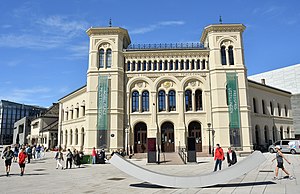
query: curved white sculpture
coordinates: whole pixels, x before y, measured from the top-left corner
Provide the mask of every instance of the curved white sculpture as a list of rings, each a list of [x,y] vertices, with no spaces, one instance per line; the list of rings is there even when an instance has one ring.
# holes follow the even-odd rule
[[[175,176],[163,174],[148,170],[130,162],[122,157],[116,154],[110,159],[110,163],[122,171],[136,178],[147,182],[153,184],[168,187],[182,188],[201,187],[214,186],[212,185],[222,184],[226,183],[231,180],[239,177],[258,167],[261,163],[265,161],[266,159],[262,153],[258,151],[254,151],[250,156],[239,162],[233,166],[217,172],[212,172],[208,174],[189,176]]]

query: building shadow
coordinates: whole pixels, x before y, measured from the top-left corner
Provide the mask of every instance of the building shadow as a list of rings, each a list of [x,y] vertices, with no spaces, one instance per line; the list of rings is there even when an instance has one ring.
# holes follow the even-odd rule
[[[147,182],[143,182],[143,183],[130,184],[131,187],[142,188],[146,188],[161,189],[165,188],[172,189],[176,189],[172,187],[168,187],[152,184],[151,184]]]
[[[227,187],[243,187],[254,186],[269,185],[276,184],[275,182],[269,181],[262,181],[258,182],[250,182],[240,183],[236,183],[220,184],[212,186],[204,187],[202,188],[212,188]]]

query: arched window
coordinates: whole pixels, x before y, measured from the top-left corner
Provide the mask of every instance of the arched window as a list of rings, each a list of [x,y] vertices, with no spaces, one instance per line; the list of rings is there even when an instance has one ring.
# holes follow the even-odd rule
[[[271,115],[274,115],[273,103],[270,101],[270,111]]]
[[[189,70],[190,66],[190,64],[189,60],[186,60],[185,65],[185,69],[188,70]]]
[[[148,70],[149,70],[153,69],[151,67],[152,64],[151,61],[148,61]]]
[[[282,141],[283,138],[283,126],[281,126],[280,129],[280,137]]]
[[[130,71],[130,61],[128,61],[127,64],[127,71]]]
[[[226,51],[225,46],[222,46],[221,49],[221,61],[222,65],[226,65],[227,64],[226,59]]]
[[[265,103],[264,99],[263,101],[262,99],[262,110],[263,114],[266,114]]]
[[[200,90],[196,90],[195,95],[195,100],[196,104],[195,102],[196,108],[195,106],[196,111],[203,110],[202,95],[202,91]]]
[[[231,46],[229,46],[228,49],[229,65],[234,65],[234,60],[233,47]]]
[[[131,71],[135,71],[136,62],[134,60],[131,65]]]
[[[174,90],[170,90],[172,91],[169,91],[168,96],[169,110],[170,111],[176,111],[176,94]]]
[[[167,70],[168,62],[166,59],[164,62],[164,70]]]
[[[158,101],[159,107],[159,112],[164,111],[165,111],[166,104],[165,97],[165,91],[161,90],[159,92],[158,99],[159,103]]]
[[[73,132],[71,128],[70,133],[70,145],[72,145],[73,141],[72,142],[73,138]]]
[[[68,144],[68,131],[66,129],[65,134],[65,138],[64,143],[65,141],[65,146],[69,145]]]
[[[281,116],[281,107],[279,103],[277,104],[278,108],[278,116]]]
[[[185,101],[186,111],[192,111],[192,91],[190,90],[186,90],[185,93]]]
[[[290,138],[290,129],[291,128],[287,127],[287,138]]]
[[[159,61],[159,70],[162,70],[162,61]]]
[[[275,126],[274,125],[272,129],[273,137],[273,141],[274,143],[277,139],[277,131]]]
[[[191,63],[191,69],[194,70],[195,68],[195,60],[192,60]]]
[[[196,63],[196,69],[199,70],[200,68],[200,60],[198,59]]]
[[[100,68],[104,68],[104,49],[100,49],[99,54],[99,66]]]
[[[81,129],[82,137],[81,141],[82,143],[82,147],[84,147],[85,140],[84,142],[85,138],[85,135],[84,128]]]
[[[148,91],[144,91],[142,94],[142,112],[150,111],[149,110],[149,92]]]
[[[255,132],[256,144],[259,145],[260,145],[260,139],[259,130],[260,130],[258,125],[256,125],[255,128]]]
[[[141,69],[141,61],[138,61],[137,66],[137,71],[140,71]]]
[[[153,68],[154,71],[157,70],[157,61],[154,61]]]
[[[288,110],[286,105],[284,105],[285,113],[286,118],[288,115]]]
[[[147,65],[146,61],[143,61],[143,71],[146,71],[146,67]]]
[[[184,68],[184,60],[181,60],[180,65],[180,70],[183,70]]]
[[[75,140],[74,145],[78,145],[78,129],[76,127],[75,134]]]
[[[256,100],[257,99],[253,98],[253,109],[254,113],[257,113]]]
[[[205,65],[206,62],[204,58],[202,61],[202,69],[206,69],[206,63]]]
[[[107,68],[111,68],[112,62],[112,53],[111,49],[107,49],[106,52],[106,66]]]
[[[169,64],[169,70],[173,70],[173,60],[171,60]]]
[[[269,138],[268,135],[268,128],[266,125],[264,128],[264,131],[265,143],[268,143]]]
[[[175,70],[178,70],[179,66],[178,68],[179,64],[179,61],[177,59],[175,62]]]
[[[132,112],[138,112],[139,110],[139,95],[138,91],[134,91],[132,94]]]

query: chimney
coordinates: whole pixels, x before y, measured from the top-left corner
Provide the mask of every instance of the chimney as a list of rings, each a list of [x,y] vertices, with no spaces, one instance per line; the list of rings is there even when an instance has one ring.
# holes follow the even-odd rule
[[[266,79],[261,79],[261,83],[264,85],[266,85],[265,80]]]

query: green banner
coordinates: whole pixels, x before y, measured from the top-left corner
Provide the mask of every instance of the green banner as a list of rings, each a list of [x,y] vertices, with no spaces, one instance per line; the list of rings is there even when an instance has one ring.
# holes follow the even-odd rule
[[[99,76],[98,79],[98,101],[97,105],[98,109],[97,122],[97,129],[100,130],[107,130],[108,120],[107,118],[108,104],[108,76]]]
[[[227,90],[228,104],[229,114],[230,128],[240,128],[240,120],[239,101],[238,94],[237,77],[236,73],[228,73],[226,74],[227,80]]]

